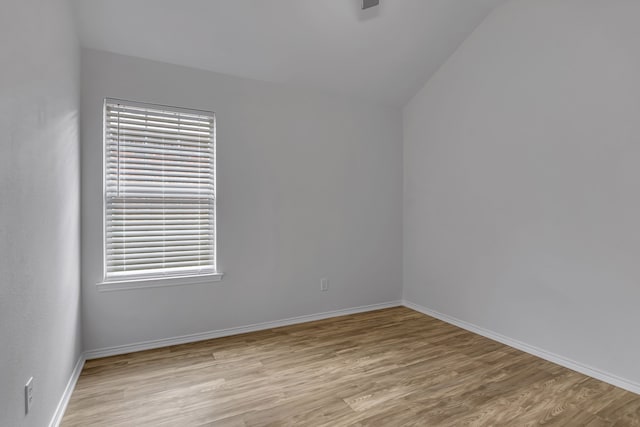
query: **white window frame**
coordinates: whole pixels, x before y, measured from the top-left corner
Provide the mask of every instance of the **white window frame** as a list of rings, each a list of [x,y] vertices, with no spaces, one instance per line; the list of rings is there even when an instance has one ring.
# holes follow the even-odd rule
[[[97,284],[99,291],[112,291],[187,285],[212,283],[222,280],[223,274],[219,268],[218,260],[217,203],[217,165],[216,116],[214,112],[209,111],[155,104],[111,98],[104,98],[102,115],[103,129],[102,142],[103,146],[102,177],[103,184],[102,229],[103,245],[102,243],[103,280]],[[214,272],[208,269],[202,273],[175,274],[161,275],[140,275],[125,277],[121,279],[107,278],[107,174],[107,135],[106,112],[107,105],[115,103],[134,107],[154,109],[166,111],[210,116],[213,120],[213,172],[214,194],[213,210],[214,220],[213,248]]]

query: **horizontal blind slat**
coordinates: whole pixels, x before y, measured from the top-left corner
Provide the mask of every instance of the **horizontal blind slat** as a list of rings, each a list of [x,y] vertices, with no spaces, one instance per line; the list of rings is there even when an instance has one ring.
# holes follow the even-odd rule
[[[130,161],[143,161],[145,162],[151,160],[157,163],[172,162],[183,162],[187,163],[192,167],[207,167],[208,160],[210,156],[197,156],[155,152],[153,150],[139,151],[134,152],[126,149],[128,147],[124,147],[120,150],[112,154],[118,157],[118,163],[113,166],[125,164]]]
[[[210,135],[211,129],[207,123],[197,123],[182,121],[167,121],[160,118],[148,117],[141,116],[135,117],[128,117],[124,115],[110,114],[107,118],[107,125],[116,129],[130,128],[131,129],[149,128],[158,129],[167,129],[175,131],[185,131],[196,132]]]
[[[207,263],[201,263],[198,261],[178,261],[174,262],[153,262],[142,264],[127,265],[115,266],[107,264],[107,271],[116,270],[122,271],[135,270],[141,270],[163,268],[169,267],[190,266],[204,266],[209,264]]]
[[[197,172],[195,177],[194,174],[186,172],[162,171],[161,176],[156,172],[148,170],[125,167],[123,164],[120,168],[119,174],[117,169],[113,170],[107,172],[107,180],[117,180],[119,177],[123,179],[138,179],[161,180],[172,180],[181,181],[202,180],[213,183],[214,179],[212,172],[201,173]]]
[[[120,141],[119,143],[107,143],[106,148],[115,161],[119,157],[119,162],[126,158],[132,159],[137,157],[148,158],[157,158],[160,154],[166,158],[171,156],[187,158],[189,162],[198,157],[203,157],[202,162],[206,163],[207,159],[211,156],[211,147],[207,146],[197,146],[178,143],[172,144],[137,142]]]
[[[135,129],[123,128],[119,129],[113,127],[109,127],[106,134],[108,140],[110,139],[114,139],[126,142],[128,136],[145,136],[159,139],[163,139],[179,141],[186,141],[202,143],[206,143],[211,140],[211,135],[207,135],[189,132],[172,132],[168,130],[165,131],[153,129]]]
[[[152,144],[166,146],[174,146],[187,147],[191,149],[212,149],[213,147],[210,140],[196,141],[192,141],[176,138],[159,138],[148,135],[137,136],[133,135],[127,136],[126,139],[117,137],[117,135],[111,134],[107,134],[105,143],[109,146],[113,146],[118,147],[116,145],[125,143],[132,144],[138,143],[147,144]]]
[[[208,255],[213,253],[213,248],[203,245],[199,247],[196,246],[171,250],[167,250],[164,246],[162,250],[154,251],[147,248],[137,248],[137,250],[128,252],[121,250],[114,250],[110,251],[111,257],[113,259],[120,259],[126,256],[134,258],[148,257],[152,257],[156,258],[164,256],[191,255]]]
[[[111,151],[115,151],[121,156],[125,153],[133,153],[132,157],[137,153],[145,155],[150,153],[152,154],[167,155],[169,154],[192,158],[202,157],[206,159],[210,158],[210,146],[205,146],[197,147],[192,145],[186,146],[179,144],[162,144],[156,143],[134,142],[127,141],[119,144],[108,144],[107,149]]]
[[[164,263],[162,264],[181,262],[192,262],[205,263],[212,259],[212,252],[208,253],[209,254],[202,253],[202,255],[197,254],[180,256],[181,255],[173,256],[163,255],[143,257],[141,256],[123,256],[119,257],[115,256],[110,257],[107,265],[118,266],[128,266],[144,264]]]
[[[126,168],[137,168],[143,170],[158,170],[190,172],[203,172],[208,171],[212,173],[214,169],[207,163],[197,163],[192,161],[182,160],[170,160],[166,159],[142,158],[128,159],[126,163],[109,158],[107,162],[106,166],[109,171],[117,171],[119,167],[123,166]],[[113,153],[113,155],[117,157],[117,153]]]
[[[194,159],[175,159],[151,157],[132,157],[120,160],[117,162],[110,160],[105,166],[109,172],[119,171],[122,168],[128,168],[154,172],[163,171],[169,172],[173,171],[182,172],[205,173],[213,173],[214,170],[206,162],[194,161]],[[118,154],[114,153],[114,156]]]
[[[122,115],[128,117],[154,117],[166,122],[175,121],[200,122],[203,123],[212,123],[212,117],[203,115],[167,111],[162,109],[146,108],[139,108],[126,106],[119,104],[109,104],[106,109],[108,114]]]
[[[195,239],[189,240],[172,240],[170,241],[161,239],[157,241],[149,241],[135,242],[131,241],[123,242],[112,242],[107,245],[107,252],[112,253],[118,253],[130,251],[132,253],[136,253],[145,250],[187,250],[194,247],[210,246],[210,242],[208,239],[196,240]]]

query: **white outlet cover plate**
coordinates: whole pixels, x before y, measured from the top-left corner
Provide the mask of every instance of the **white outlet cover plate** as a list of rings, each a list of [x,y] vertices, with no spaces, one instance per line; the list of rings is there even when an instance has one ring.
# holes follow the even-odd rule
[[[33,377],[30,377],[26,384],[25,385],[25,414],[28,414],[31,408],[33,401]]]

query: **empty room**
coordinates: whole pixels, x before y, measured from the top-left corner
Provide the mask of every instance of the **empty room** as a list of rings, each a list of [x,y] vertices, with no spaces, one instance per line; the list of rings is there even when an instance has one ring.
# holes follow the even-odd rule
[[[536,426],[640,427],[640,50],[640,0],[1,0],[0,23],[0,427],[279,426]]]

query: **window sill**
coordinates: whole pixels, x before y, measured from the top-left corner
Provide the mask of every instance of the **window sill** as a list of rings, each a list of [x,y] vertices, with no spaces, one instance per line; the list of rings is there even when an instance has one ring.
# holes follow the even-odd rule
[[[206,284],[221,281],[224,273],[211,273],[209,274],[177,277],[149,278],[131,279],[112,281],[98,282],[96,286],[99,291],[123,291],[150,288],[179,286],[201,284]]]

